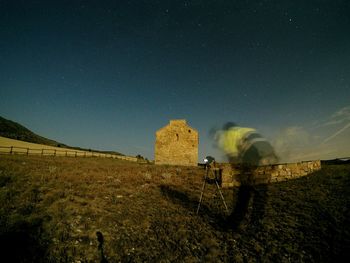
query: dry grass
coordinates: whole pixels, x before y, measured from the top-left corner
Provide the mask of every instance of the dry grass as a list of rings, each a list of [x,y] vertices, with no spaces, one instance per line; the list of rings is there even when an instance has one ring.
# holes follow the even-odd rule
[[[255,221],[248,218],[242,229],[232,231],[228,226],[224,212],[212,186],[208,187],[200,214],[195,214],[202,182],[203,170],[196,168],[145,165],[110,159],[86,158],[7,156],[0,156],[0,240],[3,251],[13,257],[13,261],[32,262],[99,262],[101,255],[95,233],[99,230],[104,236],[104,255],[109,262],[253,262],[257,261],[300,262],[318,262],[327,261],[341,256],[349,242],[349,230],[350,170],[348,166],[329,167],[311,176],[293,181],[268,186],[268,198],[259,219]],[[236,199],[237,189],[223,191],[231,211]],[[267,189],[257,187],[254,195],[258,196]],[[252,214],[254,208],[250,205],[248,214]]]

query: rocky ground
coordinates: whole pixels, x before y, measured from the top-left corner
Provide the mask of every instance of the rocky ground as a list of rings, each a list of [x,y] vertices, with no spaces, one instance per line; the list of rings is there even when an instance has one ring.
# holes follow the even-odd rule
[[[240,189],[225,189],[223,192],[230,211],[237,210],[237,200],[246,200],[239,226],[232,223],[239,217],[228,218],[214,185],[208,185],[200,212],[196,214],[204,173],[203,168],[192,168],[131,163],[111,159],[91,158],[0,156],[0,236],[1,258],[10,257],[12,262],[98,262],[102,260],[106,262],[258,262],[338,262],[342,258],[349,258],[350,236],[350,165],[325,165],[322,170],[301,179],[269,185],[261,185],[247,191]]]

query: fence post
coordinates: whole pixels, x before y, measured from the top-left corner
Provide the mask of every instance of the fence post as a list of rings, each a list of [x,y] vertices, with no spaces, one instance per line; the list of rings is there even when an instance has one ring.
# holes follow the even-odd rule
[[[43,148],[41,151],[41,156],[43,156],[44,150]]]
[[[67,150],[66,150],[65,154],[66,158],[68,155],[67,154]]]
[[[29,148],[27,148],[26,156],[27,155],[28,157],[29,153]]]
[[[75,157],[77,157],[77,151],[75,151]]]
[[[84,157],[86,157],[86,152],[84,152]]]
[[[56,148],[54,151],[54,156],[56,156]]]
[[[13,146],[11,146],[10,153],[11,155],[13,152]]]

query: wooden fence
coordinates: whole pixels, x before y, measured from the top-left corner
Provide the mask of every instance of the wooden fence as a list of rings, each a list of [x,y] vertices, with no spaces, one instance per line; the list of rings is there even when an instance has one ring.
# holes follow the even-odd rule
[[[28,155],[47,156],[55,156],[78,157],[92,157],[111,158],[136,162],[137,158],[136,157],[120,155],[103,153],[86,151],[73,150],[61,149],[63,150],[57,149],[44,149],[46,148],[40,149],[28,148],[13,146],[0,146],[0,154]]]

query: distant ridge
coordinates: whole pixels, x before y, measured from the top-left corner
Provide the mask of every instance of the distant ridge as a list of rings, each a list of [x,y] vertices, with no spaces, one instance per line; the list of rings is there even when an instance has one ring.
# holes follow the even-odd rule
[[[25,127],[20,124],[10,120],[4,118],[0,116],[0,136],[18,140],[41,144],[58,147],[67,147],[66,145],[53,140],[48,139],[44,137],[38,135],[34,133]]]
[[[321,160],[321,163],[324,164],[330,164],[328,165],[335,164],[350,164],[350,157],[346,157],[344,158],[338,158],[330,160]]]
[[[0,136],[12,139],[14,139],[34,143],[40,144],[57,147],[68,148],[87,151],[91,151],[111,154],[124,155],[114,151],[103,151],[88,149],[77,147],[73,147],[41,136],[36,134],[20,124],[10,120],[4,118],[0,116]]]

